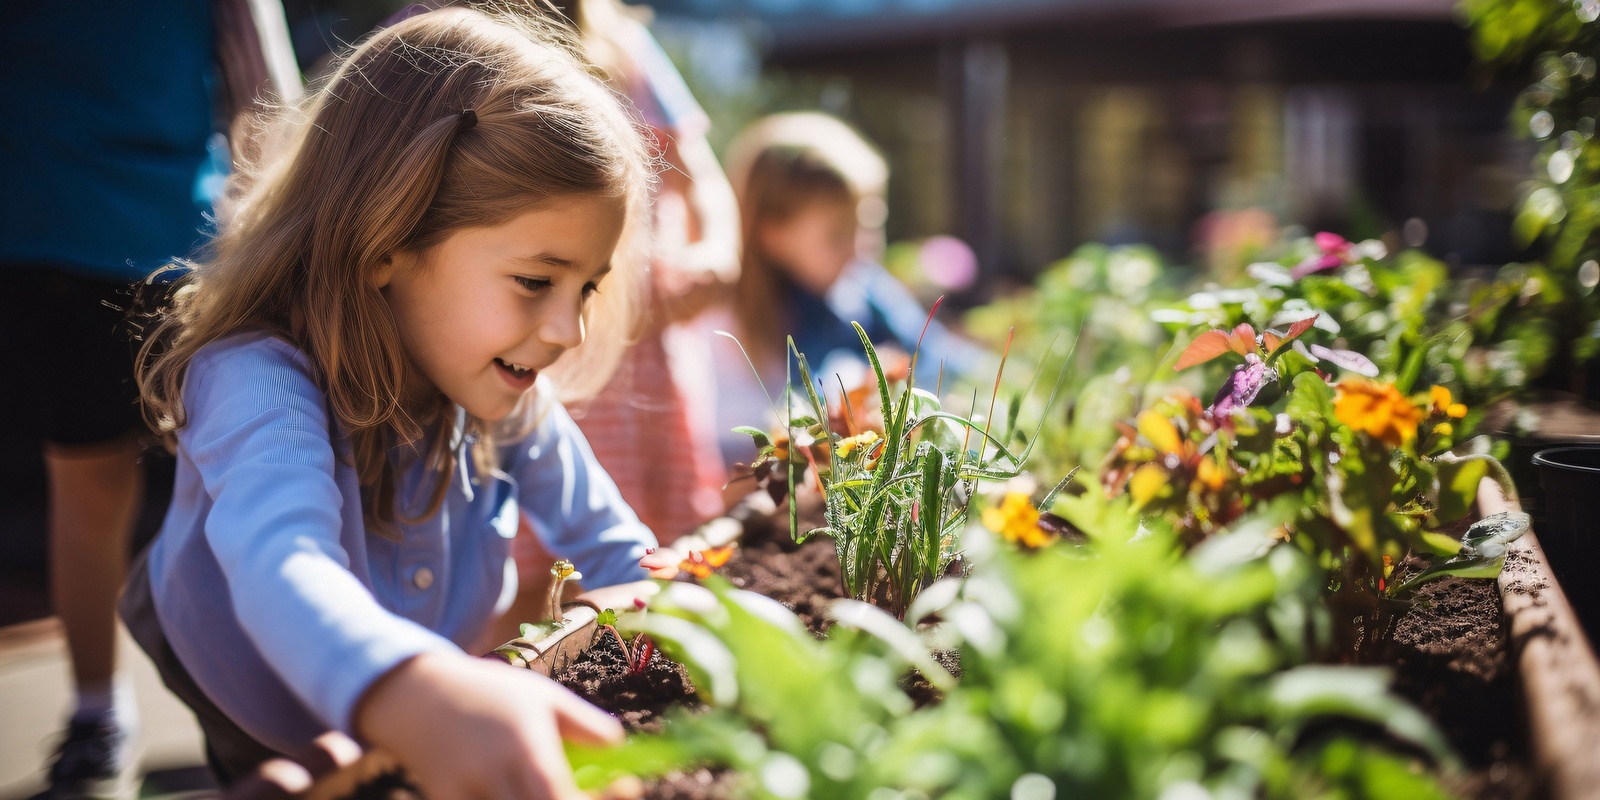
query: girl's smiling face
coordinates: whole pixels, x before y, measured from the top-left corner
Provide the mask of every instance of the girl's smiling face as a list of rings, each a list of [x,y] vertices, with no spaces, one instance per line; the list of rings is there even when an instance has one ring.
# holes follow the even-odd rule
[[[624,225],[625,211],[622,199],[595,195],[578,195],[539,204],[495,226],[459,229],[425,251],[396,254],[375,278],[395,318],[403,346],[415,370],[415,385],[407,385],[408,396],[415,398],[437,391],[479,419],[492,422],[507,419],[540,372],[585,339],[585,305],[608,271]]]

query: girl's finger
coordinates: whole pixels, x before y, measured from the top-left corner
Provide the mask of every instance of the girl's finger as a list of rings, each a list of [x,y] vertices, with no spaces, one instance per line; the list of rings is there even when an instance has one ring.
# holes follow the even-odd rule
[[[223,795],[224,800],[287,800],[311,788],[313,784],[313,776],[303,766],[282,758],[275,758],[262,763],[254,772],[238,782]]]
[[[552,694],[552,705],[561,738],[579,744],[600,746],[618,744],[624,739],[624,732],[619,722],[612,716],[568,691],[564,690]]]
[[[583,800],[584,796],[577,788],[560,738],[555,731],[543,725],[536,725],[529,728],[527,769],[521,771],[521,786],[526,797],[554,800]]]

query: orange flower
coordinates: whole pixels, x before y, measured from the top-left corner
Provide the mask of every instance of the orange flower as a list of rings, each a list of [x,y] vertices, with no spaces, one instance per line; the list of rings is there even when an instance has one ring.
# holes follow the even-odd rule
[[[1200,460],[1197,467],[1195,482],[1199,488],[1213,492],[1219,492],[1224,488],[1227,476],[1222,467],[1218,465],[1215,459],[1207,457]]]
[[[734,547],[730,545],[710,548],[703,551],[690,551],[679,565],[679,569],[692,575],[698,579],[705,579],[715,570],[726,564],[732,554]]]
[[[1467,414],[1467,407],[1460,403],[1454,403],[1451,391],[1446,387],[1435,385],[1430,389],[1431,409],[1431,414],[1459,419]]]
[[[1337,392],[1334,411],[1338,420],[1356,430],[1367,433],[1392,447],[1397,447],[1415,438],[1418,426],[1423,419],[1422,410],[1390,384],[1352,377],[1344,379],[1336,386]]]

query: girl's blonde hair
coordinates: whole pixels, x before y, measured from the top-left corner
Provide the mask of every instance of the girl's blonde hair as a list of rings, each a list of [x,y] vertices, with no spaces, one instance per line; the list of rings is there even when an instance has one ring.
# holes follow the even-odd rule
[[[367,523],[387,532],[396,518],[393,446],[428,442],[422,452],[440,476],[423,517],[437,511],[456,457],[449,444],[451,403],[441,396],[435,408],[409,409],[401,401],[412,370],[394,320],[371,276],[391,256],[434,246],[458,229],[499,224],[534,206],[574,195],[596,194],[626,199],[630,221],[640,219],[653,167],[640,129],[578,55],[578,45],[552,23],[509,12],[446,8],[411,17],[376,33],[349,53],[324,84],[297,107],[282,109],[260,127],[260,154],[231,178],[228,217],[204,258],[192,264],[140,353],[140,388],[149,422],[169,436],[186,423],[182,386],[187,365],[203,346],[243,329],[266,328],[290,341],[311,357],[333,418],[351,438]],[[587,306],[589,339],[548,370],[568,400],[598,391],[614,368],[634,329],[645,276],[637,235],[626,234],[604,288]],[[536,421],[531,400],[504,426],[470,420],[479,468],[493,469],[495,439],[524,434]]]
[[[743,249],[735,310],[747,344],[760,359],[770,360],[783,357],[780,281],[770,257],[762,249],[761,226],[785,221],[817,202],[844,204],[859,212],[864,198],[881,197],[887,185],[887,163],[864,138],[844,122],[820,112],[791,112],[768,116],[747,127],[730,145],[725,164],[740,205]]]

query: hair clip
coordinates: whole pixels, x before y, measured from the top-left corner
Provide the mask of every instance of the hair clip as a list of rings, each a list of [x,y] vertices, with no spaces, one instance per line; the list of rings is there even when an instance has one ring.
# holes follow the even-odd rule
[[[471,129],[477,124],[477,116],[474,110],[470,109],[466,109],[461,112],[457,130],[458,133]]]

